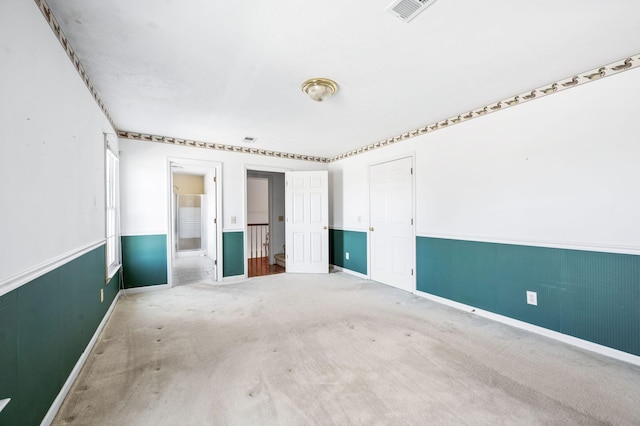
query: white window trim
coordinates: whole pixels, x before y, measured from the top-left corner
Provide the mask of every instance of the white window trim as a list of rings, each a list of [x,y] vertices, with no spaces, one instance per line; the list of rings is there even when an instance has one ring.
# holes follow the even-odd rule
[[[120,228],[119,166],[119,159],[117,153],[109,140],[109,135],[105,135],[105,242],[105,254],[106,274],[105,281],[109,282],[122,266],[121,255]],[[110,216],[113,216],[113,223],[110,223]],[[112,243],[114,251],[110,256]]]

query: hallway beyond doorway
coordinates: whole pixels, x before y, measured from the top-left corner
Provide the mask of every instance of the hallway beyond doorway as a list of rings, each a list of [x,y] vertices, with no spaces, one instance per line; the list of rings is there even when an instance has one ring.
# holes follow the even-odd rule
[[[269,264],[269,257],[260,257],[258,258],[252,258],[248,259],[248,277],[254,277],[270,275],[279,274],[285,272],[285,268],[277,264]]]

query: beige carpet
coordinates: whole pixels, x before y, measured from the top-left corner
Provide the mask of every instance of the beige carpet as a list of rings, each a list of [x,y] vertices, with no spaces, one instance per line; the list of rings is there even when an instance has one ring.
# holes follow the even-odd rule
[[[173,289],[121,297],[114,312],[53,424],[109,425],[404,424],[506,424],[640,424],[640,368],[585,351],[438,304],[392,288],[341,273],[326,275],[275,275],[227,285],[198,284],[182,286]]]

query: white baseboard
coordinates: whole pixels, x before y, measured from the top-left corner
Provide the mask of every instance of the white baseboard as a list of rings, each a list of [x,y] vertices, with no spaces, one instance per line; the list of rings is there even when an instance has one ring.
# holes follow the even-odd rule
[[[223,277],[222,282],[232,282],[243,281],[249,278],[245,275],[237,275],[233,276]]]
[[[343,272],[361,278],[366,279],[370,279],[367,275],[354,271],[335,265],[330,265],[330,268],[338,272]]]
[[[11,398],[8,398],[0,400],[0,412],[2,412],[2,411],[11,400]]]
[[[68,393],[71,387],[75,381],[80,371],[87,359],[106,323],[113,311],[120,296],[121,292],[118,292],[112,303],[106,313],[96,330],[93,336],[68,377],[60,391],[41,423],[41,426],[49,426],[53,421]]]
[[[635,355],[592,342],[561,333],[498,314],[483,310],[444,298],[420,291],[415,291],[414,294],[436,302],[442,304],[461,310],[479,315],[486,318],[547,337],[577,347],[635,365],[640,366],[640,357]]]
[[[160,285],[152,285],[139,287],[135,287],[126,289],[122,289],[123,294],[126,295],[141,293],[150,292],[169,289],[171,288],[169,284],[162,284]]]

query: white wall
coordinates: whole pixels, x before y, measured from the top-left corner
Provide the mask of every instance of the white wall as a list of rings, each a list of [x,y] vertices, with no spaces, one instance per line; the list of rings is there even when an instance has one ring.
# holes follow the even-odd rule
[[[331,211],[332,227],[366,231],[368,220],[368,168],[370,164],[402,156],[416,154],[416,230],[418,235],[582,248],[598,250],[640,253],[640,199],[637,195],[640,181],[640,147],[637,123],[640,112],[640,69],[629,71],[431,133],[381,149],[330,164],[332,200]]]
[[[247,208],[248,224],[265,224],[269,223],[269,180],[266,178],[259,178],[249,177],[247,180]]]
[[[196,194],[205,194],[205,186],[204,177],[200,175],[183,174],[174,172],[173,175],[173,192],[177,194],[185,194],[189,195]]]
[[[115,133],[95,102],[34,2],[19,0],[1,0],[0,5],[0,123],[3,153],[0,157],[0,192],[2,199],[0,235],[0,285],[4,279],[105,238],[104,205],[104,132]]]
[[[243,231],[245,226],[245,192],[246,166],[284,168],[295,170],[326,170],[327,164],[306,161],[283,159],[256,155],[218,151],[165,144],[120,139],[121,161],[121,181],[123,186],[121,195],[122,217],[122,235],[168,234],[168,222],[167,215],[168,173],[167,166],[168,158],[195,159],[222,162],[222,222],[223,230],[228,231],[234,230]],[[231,223],[231,217],[236,217],[236,224]]]

